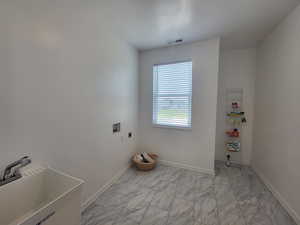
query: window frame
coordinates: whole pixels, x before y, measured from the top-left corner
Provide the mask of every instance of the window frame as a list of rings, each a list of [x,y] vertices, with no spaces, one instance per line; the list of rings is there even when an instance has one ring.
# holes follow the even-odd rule
[[[192,130],[192,118],[193,98],[193,63],[192,59],[187,59],[185,60],[179,61],[175,61],[163,63],[158,63],[153,65],[152,68],[152,117],[152,126],[158,128],[174,129],[183,130]],[[157,111],[155,114],[154,99],[154,92],[158,91],[154,89],[158,87],[157,83],[154,87],[154,80],[158,81],[157,77],[155,80],[154,75],[155,75],[154,71],[154,68],[158,66],[169,65],[182,63],[186,63],[187,62],[191,62],[192,64],[191,84],[191,91],[190,95],[182,94],[163,94],[158,96],[161,96],[166,97],[170,96],[171,97],[176,96],[176,95],[180,97],[180,96],[184,97],[188,96],[190,99],[189,121],[190,126],[172,125],[162,124],[158,124],[157,121]],[[155,74],[158,75],[158,73]],[[158,102],[155,103],[158,104]],[[157,110],[157,105],[156,108]]]

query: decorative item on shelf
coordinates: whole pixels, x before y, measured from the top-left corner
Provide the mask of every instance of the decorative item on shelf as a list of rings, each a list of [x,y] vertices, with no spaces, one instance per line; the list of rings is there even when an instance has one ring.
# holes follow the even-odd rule
[[[227,114],[227,116],[232,117],[241,117],[245,115],[245,113],[243,112],[231,112]]]
[[[241,123],[246,123],[246,121],[245,112],[229,112],[231,113],[227,113],[228,120],[231,124],[238,125],[243,124]]]
[[[239,152],[240,150],[240,142],[238,141],[228,141],[226,145],[227,149],[227,151],[232,152]]]
[[[239,130],[235,128],[235,129],[228,131],[225,133],[230,137],[239,137],[240,135],[240,131]]]
[[[236,101],[232,102],[231,106],[232,104],[232,109],[236,109],[240,108],[240,102]]]
[[[234,126],[240,126],[240,125],[242,122],[241,118],[235,118],[229,117],[228,120],[228,122]]]

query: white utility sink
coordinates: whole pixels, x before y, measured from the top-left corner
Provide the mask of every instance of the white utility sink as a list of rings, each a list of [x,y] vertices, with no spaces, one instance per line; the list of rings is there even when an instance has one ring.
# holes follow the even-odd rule
[[[80,225],[80,206],[83,181],[49,168],[37,168],[24,173],[23,177],[15,181],[0,187],[0,225]]]

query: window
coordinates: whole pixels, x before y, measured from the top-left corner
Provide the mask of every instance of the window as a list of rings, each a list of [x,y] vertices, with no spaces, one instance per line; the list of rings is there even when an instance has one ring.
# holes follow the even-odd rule
[[[153,70],[153,123],[154,125],[179,128],[191,128],[191,121],[192,99],[192,61],[188,61],[186,62],[182,62],[158,65],[154,65]]]

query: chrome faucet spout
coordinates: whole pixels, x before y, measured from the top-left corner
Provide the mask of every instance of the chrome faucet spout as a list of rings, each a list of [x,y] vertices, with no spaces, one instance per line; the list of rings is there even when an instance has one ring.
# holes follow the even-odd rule
[[[25,156],[18,160],[6,166],[6,167],[1,178],[0,179],[0,186],[6,184],[15,180],[21,178],[20,169],[31,163],[31,159],[27,156]]]

